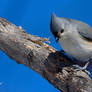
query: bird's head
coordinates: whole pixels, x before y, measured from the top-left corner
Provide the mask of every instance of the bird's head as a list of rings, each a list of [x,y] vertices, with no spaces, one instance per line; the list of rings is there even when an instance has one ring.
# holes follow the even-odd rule
[[[51,19],[50,28],[51,32],[54,36],[56,40],[57,43],[59,39],[59,38],[63,36],[66,31],[67,33],[66,27],[68,23],[69,25],[69,21],[67,19],[63,18],[56,17],[56,16],[53,12]]]

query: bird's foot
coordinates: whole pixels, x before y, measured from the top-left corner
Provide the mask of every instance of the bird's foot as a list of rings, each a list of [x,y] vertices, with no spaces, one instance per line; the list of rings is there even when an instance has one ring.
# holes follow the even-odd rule
[[[88,73],[86,74],[90,75],[90,72],[86,70],[89,64],[89,63],[88,61],[85,65],[85,66],[82,67],[78,65],[73,65],[74,68],[76,68],[76,71],[80,71],[81,70],[86,72],[84,73]]]

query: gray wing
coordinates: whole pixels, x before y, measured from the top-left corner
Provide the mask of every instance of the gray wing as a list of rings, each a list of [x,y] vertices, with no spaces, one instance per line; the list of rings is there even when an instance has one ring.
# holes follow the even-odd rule
[[[75,20],[71,20],[73,24],[74,22],[77,26],[77,29],[80,35],[88,40],[92,41],[92,29],[88,24]]]

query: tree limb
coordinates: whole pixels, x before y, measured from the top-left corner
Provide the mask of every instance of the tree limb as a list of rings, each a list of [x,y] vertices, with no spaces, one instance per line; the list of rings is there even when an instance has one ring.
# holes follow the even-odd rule
[[[35,36],[29,34],[25,32],[26,31],[21,28],[23,27],[17,27],[14,25],[10,23],[4,19],[0,18],[0,49],[6,53],[9,57],[13,59],[19,64],[23,64],[29,67],[40,74],[42,76],[47,80],[55,87],[62,91],[63,92],[92,92],[92,81],[86,73],[82,71],[77,71],[72,67],[73,63],[68,57],[58,51],[57,51],[52,47],[43,42],[43,41],[47,41],[47,39],[45,39]]]

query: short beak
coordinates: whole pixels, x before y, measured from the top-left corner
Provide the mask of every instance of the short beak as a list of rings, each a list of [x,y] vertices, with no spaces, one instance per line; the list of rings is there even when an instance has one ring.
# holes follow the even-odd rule
[[[56,44],[59,40],[59,37],[56,37]]]

